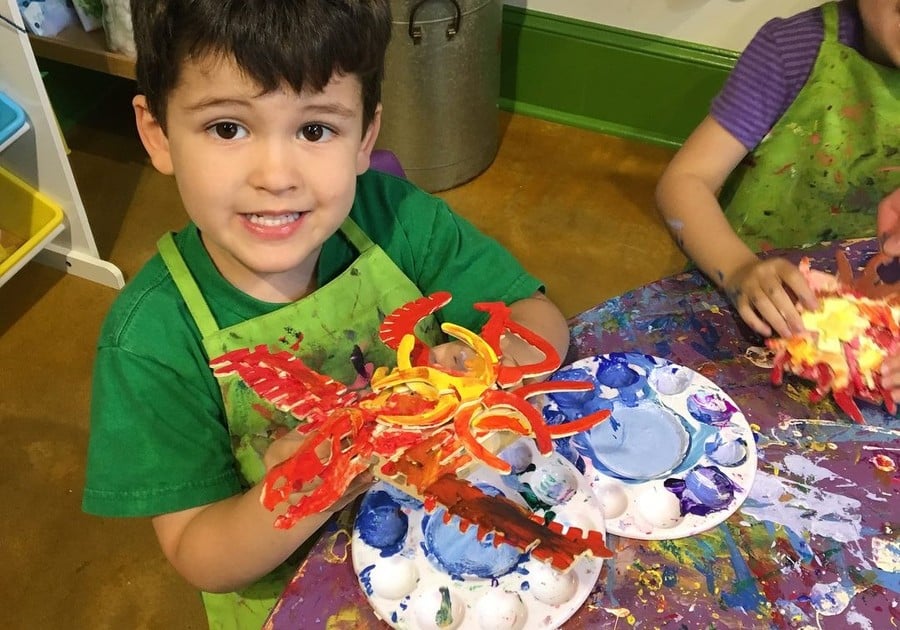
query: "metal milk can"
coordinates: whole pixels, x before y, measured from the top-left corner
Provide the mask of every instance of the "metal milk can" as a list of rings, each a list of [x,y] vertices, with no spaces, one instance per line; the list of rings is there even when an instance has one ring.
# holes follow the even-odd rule
[[[500,43],[502,16],[502,0],[392,0],[393,27],[392,39],[387,51],[382,98],[384,109],[378,147],[394,151],[411,181],[429,191],[445,190],[473,178],[488,167],[496,155],[499,142],[498,104],[500,80]]]

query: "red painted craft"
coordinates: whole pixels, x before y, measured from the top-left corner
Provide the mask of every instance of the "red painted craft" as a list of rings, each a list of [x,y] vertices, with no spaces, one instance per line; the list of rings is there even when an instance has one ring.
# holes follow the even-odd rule
[[[459,515],[462,530],[475,525],[481,538],[493,532],[495,544],[508,544],[564,571],[581,555],[611,556],[599,533],[563,528],[555,523],[535,523],[529,510],[503,497],[490,497],[464,479],[468,469],[483,463],[505,474],[511,467],[497,453],[520,435],[533,438],[542,454],[552,451],[552,440],[589,429],[610,416],[605,410],[564,425],[548,426],[527,399],[549,392],[592,390],[591,382],[545,382],[521,384],[524,379],[546,375],[558,368],[561,360],[551,344],[511,319],[510,309],[502,303],[476,303],[475,308],[490,314],[480,336],[460,326],[445,322],[440,328],[451,337],[465,343],[475,355],[460,372],[429,364],[430,348],[413,334],[417,323],[446,305],[452,297],[443,291],[402,306],[385,319],[379,332],[384,344],[397,351],[397,368],[377,368],[371,378],[371,391],[362,394],[308,368],[301,360],[287,351],[271,352],[266,346],[232,351],[210,362],[217,376],[236,374],[261,397],[301,421],[296,430],[307,438],[294,456],[270,470],[264,481],[262,504],[269,510],[288,503],[287,511],[275,521],[276,527],[289,528],[300,519],[328,508],[341,497],[356,476],[369,469],[377,477],[422,500],[429,512],[442,505],[447,511],[446,519]],[[539,350],[545,357],[540,363],[523,366],[503,366],[499,340],[505,334],[515,335]]]
[[[767,346],[775,352],[772,381],[776,386],[782,383],[784,372],[789,372],[816,383],[811,402],[816,402],[831,392],[836,403],[857,423],[865,422],[854,398],[883,405],[890,414],[896,413],[896,405],[882,384],[880,372],[884,358],[900,351],[900,285],[882,282],[878,270],[891,260],[883,255],[874,255],[859,277],[855,277],[846,256],[839,250],[837,256],[837,277],[810,269],[808,259],[801,260],[800,269],[819,299],[817,310],[801,312],[806,331],[788,338],[767,339]]]

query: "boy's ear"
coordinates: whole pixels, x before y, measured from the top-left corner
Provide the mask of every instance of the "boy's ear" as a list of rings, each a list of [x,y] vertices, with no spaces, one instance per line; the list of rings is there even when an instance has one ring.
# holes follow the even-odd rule
[[[371,155],[380,130],[380,126],[382,109],[382,105],[378,103],[371,122],[363,137],[357,156],[357,174],[361,175],[369,168]]]
[[[172,175],[174,171],[167,136],[158,121],[150,112],[144,95],[136,95],[132,101],[138,133],[154,167],[164,175]]]

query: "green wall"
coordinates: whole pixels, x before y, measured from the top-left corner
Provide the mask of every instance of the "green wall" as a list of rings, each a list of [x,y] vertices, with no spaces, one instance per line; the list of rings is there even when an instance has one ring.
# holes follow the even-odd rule
[[[501,107],[507,110],[561,123],[670,146],[678,146],[707,112],[711,100],[720,88],[737,59],[737,53],[523,9],[505,5],[503,13],[501,91]]]

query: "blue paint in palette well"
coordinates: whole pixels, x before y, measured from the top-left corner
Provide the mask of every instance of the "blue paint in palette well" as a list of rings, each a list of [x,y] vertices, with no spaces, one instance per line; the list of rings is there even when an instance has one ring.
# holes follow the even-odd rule
[[[402,511],[400,503],[390,494],[384,491],[369,492],[364,498],[357,516],[356,525],[363,541],[374,548],[379,549],[382,557],[386,557],[397,553],[403,546],[408,530],[408,516]]]
[[[598,469],[607,470],[615,476],[624,480],[645,481],[668,475],[683,463],[691,443],[690,435],[679,417],[670,410],[651,402],[644,402],[631,407],[617,403],[613,405],[612,415],[609,420],[576,437],[576,446],[581,446],[581,451],[587,454]]]
[[[494,546],[493,534],[489,534],[482,540],[477,539],[477,527],[471,526],[464,532],[459,531],[459,517],[452,517],[449,523],[444,523],[445,510],[441,508],[423,518],[422,524],[423,532],[422,546],[427,558],[441,570],[458,579],[468,576],[483,578],[497,578],[510,572],[527,558],[510,545]],[[487,484],[476,484],[482,491],[491,496],[499,496],[503,494],[500,490]]]

